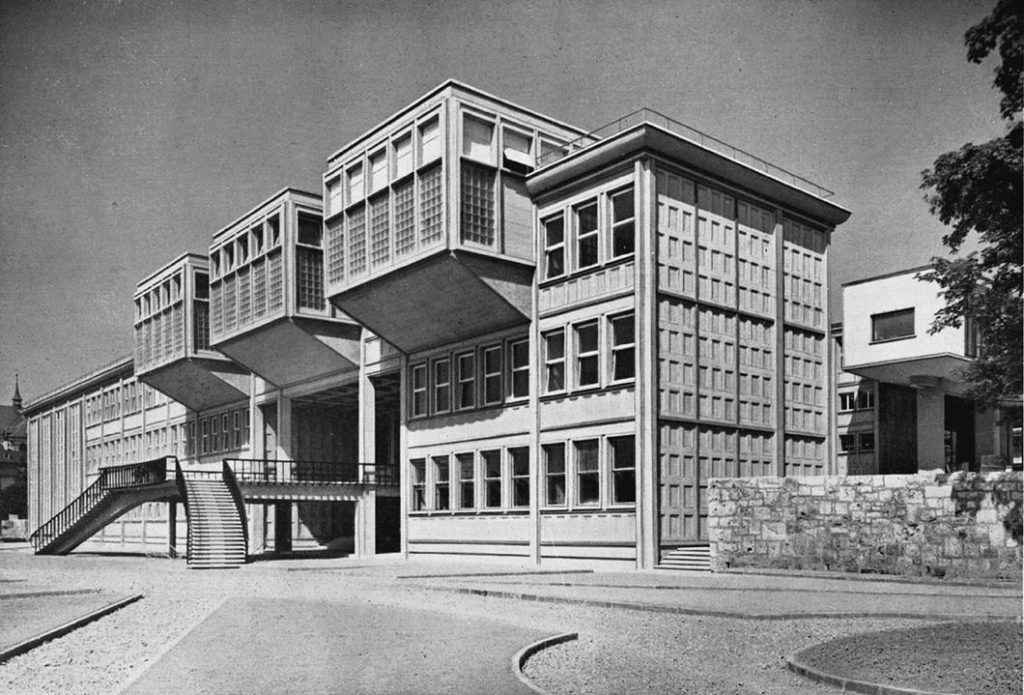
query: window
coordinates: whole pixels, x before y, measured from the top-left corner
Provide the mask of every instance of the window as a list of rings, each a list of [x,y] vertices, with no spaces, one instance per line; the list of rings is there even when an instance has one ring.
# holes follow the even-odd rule
[[[422,165],[428,163],[441,156],[441,145],[439,135],[439,118],[435,116],[419,126],[419,164]]]
[[[426,401],[427,393],[427,376],[426,365],[414,365],[411,370],[412,410],[411,415],[414,417],[422,416],[427,414],[427,405]]]
[[[502,507],[501,451],[496,450],[480,452],[483,463],[484,489],[484,506],[488,508]]]
[[[566,480],[564,444],[552,444],[543,446],[545,469],[545,500],[547,505],[565,505]]]
[[[913,308],[871,315],[872,327],[872,341],[878,341],[890,340],[911,337],[915,336],[915,312]]]
[[[531,156],[532,139],[530,135],[524,134],[505,128],[503,132],[504,145],[502,163],[504,168],[517,173],[526,174],[533,170],[533,160]]]
[[[583,387],[597,385],[599,381],[599,351],[598,324],[595,320],[584,324],[578,324],[574,327],[576,358],[576,386]]]
[[[385,149],[382,149],[369,155],[370,175],[370,189],[371,193],[379,190],[388,184],[387,154]]]
[[[407,134],[393,141],[394,177],[396,180],[410,173],[413,168],[412,145],[412,134]]]
[[[576,223],[576,239],[577,243],[576,264],[576,269],[583,269],[597,264],[599,259],[598,252],[598,224],[597,203],[593,202],[575,209]]]
[[[348,203],[351,204],[363,199],[364,187],[363,167],[361,163],[355,165],[348,169],[347,173],[348,191]]]
[[[544,279],[550,279],[563,275],[565,271],[564,260],[564,219],[562,215],[558,215],[543,222],[545,230],[545,260]]]
[[[462,155],[483,162],[494,164],[493,145],[494,127],[492,123],[465,114],[463,121],[463,136]]]
[[[434,467],[434,510],[445,510],[449,509],[449,488],[450,484],[449,471],[449,462],[447,456],[439,456],[432,459]]]
[[[859,444],[859,450],[862,452],[874,451],[874,432],[869,433],[861,433],[858,438]]]
[[[857,400],[856,405],[857,409],[870,409],[874,407],[874,394],[872,390],[859,390],[857,393]]]
[[[635,493],[636,489],[635,476],[635,441],[633,435],[609,438],[609,446],[611,458],[612,503],[617,504],[626,504],[635,503]]]
[[[851,411],[855,409],[857,392],[845,392],[839,394],[839,407],[840,411]]]
[[[525,398],[529,396],[529,340],[520,340],[510,344],[511,398]]]
[[[509,448],[509,456],[511,460],[512,502],[512,507],[528,507],[530,503],[530,486],[529,447]]]
[[[335,214],[343,208],[342,201],[343,196],[342,191],[341,177],[337,176],[327,181],[326,185],[326,189],[328,201],[327,215],[331,215]]]
[[[448,359],[444,358],[434,362],[433,369],[434,396],[433,400],[434,412],[445,412],[450,410],[450,393],[451,389],[450,378],[450,364]]]
[[[298,243],[304,245],[320,248],[322,243],[322,224],[320,218],[309,214],[298,213]]]
[[[599,453],[599,440],[594,439],[574,442],[576,465],[576,493],[577,503],[581,505],[600,504],[600,476]]]
[[[456,457],[459,469],[459,509],[471,509],[476,506],[475,499],[475,463],[473,454],[458,454]]]
[[[544,389],[545,393],[550,393],[565,390],[565,348],[564,331],[560,329],[556,331],[544,334],[545,362],[545,378]]]
[[[410,462],[410,476],[412,488],[411,500],[410,500],[412,511],[421,511],[426,509],[425,486],[425,459],[415,459]]]
[[[233,423],[232,432],[232,448],[238,449],[242,446],[241,437],[241,430],[240,411],[235,411],[232,416]]]
[[[483,349],[483,401],[484,405],[500,403],[502,399],[502,351],[500,345]]]
[[[612,195],[611,200],[612,222],[612,257],[615,258],[633,254],[635,242],[634,219],[634,201],[633,188]]]
[[[457,397],[458,395],[457,409],[472,408],[475,404],[475,353],[466,353],[456,357],[458,388]]]
[[[611,349],[611,369],[612,381],[620,381],[635,378],[635,345],[634,318],[633,314],[610,318],[612,336]]]
[[[219,451],[221,448],[221,438],[219,426],[219,417],[214,416],[211,423],[212,437],[211,452]]]
[[[842,452],[847,453],[855,451],[856,446],[855,441],[856,435],[852,434],[839,434],[839,451]]]

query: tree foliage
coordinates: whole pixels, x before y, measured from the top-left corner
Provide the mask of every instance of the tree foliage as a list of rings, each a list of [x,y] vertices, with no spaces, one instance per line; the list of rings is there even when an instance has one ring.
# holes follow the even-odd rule
[[[1001,114],[1008,121],[1006,134],[980,145],[966,144],[958,150],[940,155],[931,169],[923,172],[922,187],[931,212],[951,229],[942,239],[953,257],[932,259],[932,269],[919,277],[939,284],[946,305],[937,315],[930,331],[962,325],[967,318],[976,322],[982,332],[982,352],[963,374],[970,384],[968,395],[984,407],[1021,399],[1022,385],[1022,341],[1024,305],[1022,298],[1022,280],[1024,212],[1022,152],[1024,141],[1020,119],[1024,49],[1022,0],[999,0],[991,15],[968,31],[965,38],[969,61],[980,63],[998,46],[1002,61],[995,71],[995,86],[1002,91]],[[965,255],[957,255],[971,234],[976,234],[980,249]]]

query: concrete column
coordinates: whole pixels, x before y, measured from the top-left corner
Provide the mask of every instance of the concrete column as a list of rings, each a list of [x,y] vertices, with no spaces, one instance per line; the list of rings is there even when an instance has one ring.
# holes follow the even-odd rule
[[[358,462],[363,463],[375,462],[383,464],[387,462],[376,462],[376,398],[375,387],[367,375],[366,365],[365,340],[361,340],[361,353],[358,387]],[[355,552],[358,557],[373,557],[376,553],[376,490],[371,488],[364,491],[356,504],[354,529],[355,541]],[[365,477],[366,471],[362,470],[360,475]]]
[[[917,462],[919,471],[941,469],[945,467],[945,456],[944,433],[945,429],[944,394],[939,388],[931,387],[922,387],[917,390]]]
[[[376,490],[366,490],[356,503],[355,516],[355,552],[358,558],[367,558],[376,556]]]
[[[639,201],[637,208],[636,226],[638,231],[636,261],[634,274],[637,359],[635,398],[636,426],[636,568],[649,569],[655,566],[659,559],[657,492],[658,487],[657,408],[657,327],[658,323],[656,239],[657,201],[653,163],[651,159],[645,158],[636,162],[635,171]]]
[[[167,502],[168,509],[167,520],[168,525],[167,530],[168,556],[172,558],[177,557],[176,544],[177,546],[177,502]]]
[[[277,409],[277,453],[276,458],[280,460],[292,460],[295,449],[295,443],[292,439],[292,399],[279,394]],[[286,468],[284,475],[285,482],[289,472]]]

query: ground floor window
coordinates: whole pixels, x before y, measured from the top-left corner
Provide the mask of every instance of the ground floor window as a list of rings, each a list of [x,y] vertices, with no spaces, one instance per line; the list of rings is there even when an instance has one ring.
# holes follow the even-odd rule
[[[468,451],[411,459],[409,463],[410,497],[409,506],[410,512],[497,510],[529,507],[531,494],[530,447],[513,447],[506,449],[495,449],[472,452]],[[562,483],[563,495],[565,486],[563,463]]]

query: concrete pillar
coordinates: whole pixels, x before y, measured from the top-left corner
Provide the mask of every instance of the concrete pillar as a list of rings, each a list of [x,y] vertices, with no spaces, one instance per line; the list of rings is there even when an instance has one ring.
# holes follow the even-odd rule
[[[361,558],[367,558],[375,556],[376,552],[376,490],[371,489],[363,492],[356,504],[355,513],[355,554]]]
[[[168,509],[167,520],[167,532],[168,554],[171,558],[177,557],[176,544],[177,546],[177,502],[167,502]]]
[[[292,438],[292,399],[279,394],[277,409],[277,425],[276,429],[277,441],[277,449],[276,458],[283,461],[292,460],[296,445]],[[286,467],[282,472],[282,480],[287,481],[291,471]]]
[[[920,387],[917,392],[917,462],[919,471],[943,469],[945,465],[945,445],[944,441],[945,421],[945,394],[937,387]]]

